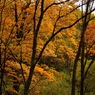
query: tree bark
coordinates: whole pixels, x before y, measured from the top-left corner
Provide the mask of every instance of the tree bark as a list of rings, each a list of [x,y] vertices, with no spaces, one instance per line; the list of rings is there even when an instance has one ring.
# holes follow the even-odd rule
[[[29,89],[32,79],[35,66],[36,65],[31,65],[30,71],[28,79],[25,84],[24,91],[24,95],[28,95],[29,93]]]
[[[74,63],[73,71],[72,80],[72,88],[71,95],[75,95],[75,90],[76,78],[76,74],[77,64],[79,59],[81,48],[81,41],[79,45],[79,46],[76,57]]]

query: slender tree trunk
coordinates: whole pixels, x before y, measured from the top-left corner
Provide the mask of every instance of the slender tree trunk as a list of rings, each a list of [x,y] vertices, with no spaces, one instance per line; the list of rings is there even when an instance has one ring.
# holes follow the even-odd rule
[[[85,17],[82,19],[83,23],[83,27],[82,25],[83,30],[82,28],[81,38],[78,49],[76,57],[74,63],[73,71],[72,82],[72,90],[71,95],[75,95],[75,91],[76,79],[76,72],[78,60],[80,56],[80,52],[81,54],[81,81],[80,86],[81,84],[80,88],[81,86],[80,91],[81,89],[80,94],[80,95],[84,95],[84,90],[83,92],[84,86],[84,35],[88,24],[90,20],[90,14],[88,15],[87,16],[89,9],[90,0],[88,0],[86,8]],[[83,14],[82,15],[83,17]]]
[[[1,79],[2,73],[2,68],[1,55],[1,34],[0,37],[0,95],[2,95],[2,77]],[[2,16],[2,12],[0,12],[0,31],[1,33],[1,28]]]
[[[25,84],[24,91],[24,95],[28,95],[29,93],[29,89],[32,79],[35,66],[36,65],[32,65],[30,69],[30,71],[28,79]]]
[[[81,40],[79,46],[77,53],[74,63],[73,71],[72,80],[72,88],[71,95],[75,95],[75,90],[76,78],[76,74],[77,64],[79,59],[81,48]]]
[[[81,77],[80,90],[80,95],[84,95],[84,76],[85,62],[85,57],[84,52],[85,54],[84,50],[85,52],[85,40],[84,36],[86,31],[87,26],[90,20],[91,19],[87,17],[90,15],[87,15],[88,11],[88,8],[89,4],[87,5],[86,14],[85,12],[86,15],[84,19],[83,20],[83,24],[81,38]]]
[[[82,46],[82,50],[81,54],[82,52],[81,59],[81,81],[80,86],[81,84],[80,88],[81,87],[80,91],[80,95],[84,95],[84,39],[83,42]],[[83,36],[83,38],[84,38],[84,37]]]
[[[2,76],[2,68],[1,55],[1,42],[0,45],[0,95],[2,95],[2,83],[3,85]]]
[[[31,60],[32,61],[31,64],[29,75],[27,81],[25,83],[24,91],[24,95],[28,95],[29,91],[29,88],[31,84],[32,79],[35,66],[36,66],[35,61],[35,57],[36,51],[32,51],[34,52],[33,56]],[[35,45],[34,46],[36,49]]]
[[[28,95],[29,91],[29,87],[30,87],[33,75],[34,69],[36,65],[35,60],[36,53],[37,41],[37,34],[38,36],[37,31],[34,30],[34,34],[33,43],[33,47],[32,51],[33,49],[32,53],[31,64],[30,68],[29,72],[30,70],[29,75],[27,81],[25,83],[24,91],[24,95]]]
[[[81,63],[81,80],[80,87],[81,87],[80,91],[80,95],[84,95],[84,70],[82,66],[83,66]]]

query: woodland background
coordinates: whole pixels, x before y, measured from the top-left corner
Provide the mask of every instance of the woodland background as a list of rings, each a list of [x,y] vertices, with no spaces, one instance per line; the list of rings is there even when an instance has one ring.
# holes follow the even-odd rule
[[[0,95],[94,95],[95,93],[95,37],[95,15],[92,13],[95,9],[94,4],[95,0],[81,0],[80,6],[75,4],[80,0],[77,0],[41,0],[0,0]],[[85,6],[85,12],[84,9],[84,4]]]

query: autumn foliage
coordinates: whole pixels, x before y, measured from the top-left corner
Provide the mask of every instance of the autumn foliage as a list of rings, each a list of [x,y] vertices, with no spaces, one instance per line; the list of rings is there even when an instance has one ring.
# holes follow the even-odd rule
[[[95,23],[93,23],[89,25],[85,34],[85,41],[86,49],[89,53],[91,57],[92,56],[95,55],[95,31],[94,26],[95,28]]]
[[[61,2],[61,4],[54,0],[38,0],[32,1],[34,0],[1,0],[0,3],[0,69],[0,80],[0,84],[2,92],[0,92],[5,94],[3,95],[23,95],[25,90],[25,86],[27,88],[28,81],[31,68],[33,67],[33,72],[31,71],[33,76],[31,76],[31,79],[29,87],[31,88],[27,89],[34,95],[38,94],[40,95],[40,89],[39,85],[44,79],[46,84],[48,82],[55,84],[53,83],[59,83],[56,81],[60,80],[64,80],[67,78],[64,76],[68,74],[69,80],[72,75],[73,62],[75,58],[78,47],[78,46],[80,39],[80,35],[79,24],[81,27],[81,20],[80,22],[73,25],[73,24],[76,20],[80,18],[81,13],[79,9],[77,9],[75,4],[78,0]],[[95,23],[91,23],[87,28],[85,35],[85,43],[86,47],[85,52],[89,51],[90,56],[95,54],[95,30],[94,32]],[[42,1],[45,2],[43,6]],[[47,86],[43,86],[44,89]],[[59,86],[62,85],[60,82]],[[35,93],[31,92],[34,91]],[[69,82],[71,82],[70,79]]]

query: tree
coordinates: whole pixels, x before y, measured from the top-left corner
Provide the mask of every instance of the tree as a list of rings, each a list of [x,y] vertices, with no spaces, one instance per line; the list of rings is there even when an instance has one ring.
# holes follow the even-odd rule
[[[85,21],[86,17],[93,11],[92,9],[89,13],[87,8],[87,13],[83,15],[74,21],[70,22],[68,18],[66,20],[68,21],[64,21],[64,17],[65,18],[74,12],[80,6],[76,7],[74,4],[74,2],[68,0],[64,1],[59,0],[61,1],[50,0],[48,4],[48,1],[46,0],[32,0],[34,1],[28,0],[22,0],[14,1],[8,0],[10,1],[2,0],[1,7],[3,11],[1,13],[1,19],[0,23],[1,27],[0,28],[0,32],[2,35],[1,40],[1,44],[0,44],[2,48],[0,53],[3,53],[0,55],[2,60],[3,58],[4,60],[5,61],[0,60],[2,65],[2,69],[1,73],[2,79],[1,77],[0,92],[1,92],[0,95],[2,95],[2,83],[4,79],[4,77],[5,65],[7,64],[7,60],[9,60],[9,59],[17,62],[20,64],[21,72],[21,73],[23,77],[24,91],[24,95],[28,95],[30,90],[29,88],[31,84],[32,79],[34,70],[36,65],[41,57],[46,47],[51,41],[55,36],[61,32],[65,32],[63,30],[70,28],[73,26],[82,19]],[[49,20],[53,19],[52,25],[53,23],[53,25],[49,31],[51,32],[46,37],[46,39],[44,43],[42,43],[42,47],[40,50],[40,52],[37,52],[37,50],[39,43],[38,39],[41,32],[41,30],[43,27],[43,22],[45,25],[45,17],[49,17],[46,15],[50,12],[52,13],[53,11],[55,12],[52,16],[52,14],[49,14],[50,19]],[[29,52],[28,50],[29,55],[27,54],[27,55],[30,59],[28,60],[29,64],[29,72],[26,79],[24,74],[24,70],[22,64],[26,62],[24,61],[26,54],[28,52],[24,50],[27,50],[27,46],[24,45],[26,45],[25,40],[27,40],[31,43],[28,44],[31,44],[31,48]],[[69,10],[64,13],[64,9],[65,11],[67,7],[68,9]],[[54,11],[55,9],[58,11]],[[65,7],[63,6],[64,4],[65,6]],[[82,41],[84,40],[82,39],[81,39]],[[76,68],[73,69],[76,70]],[[16,88],[15,86],[14,88]],[[47,26],[47,23],[46,24]]]
[[[79,57],[81,57],[81,63],[80,61],[81,65],[81,76],[80,91],[80,95],[84,95],[84,72],[85,60],[84,53],[85,47],[84,40],[85,42],[84,38],[85,32],[87,28],[87,26],[91,19],[92,20],[93,18],[94,17],[91,18],[91,13],[93,10],[93,6],[94,0],[91,1],[89,0],[86,2],[86,10],[84,14],[83,11],[83,5],[82,8],[82,16],[86,16],[82,19],[82,24],[81,37],[78,49],[74,63],[73,71],[72,84],[72,91],[71,95],[75,95],[75,90],[76,76],[77,62],[78,64]],[[82,5],[85,3],[84,0],[82,0]],[[93,61],[90,62],[93,63]]]

